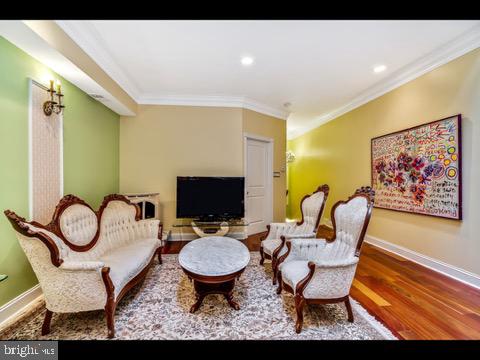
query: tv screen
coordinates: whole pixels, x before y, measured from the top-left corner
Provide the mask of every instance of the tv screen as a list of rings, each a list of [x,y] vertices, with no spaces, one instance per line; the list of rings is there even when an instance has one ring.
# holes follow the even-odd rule
[[[177,218],[198,218],[204,220],[218,220],[244,217],[244,177],[177,177]]]

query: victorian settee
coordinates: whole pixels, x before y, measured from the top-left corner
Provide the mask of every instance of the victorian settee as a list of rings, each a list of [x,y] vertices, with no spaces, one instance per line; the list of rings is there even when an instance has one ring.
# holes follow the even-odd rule
[[[44,295],[47,310],[42,328],[42,335],[49,334],[52,313],[61,313],[78,312],[104,309],[106,313],[108,332],[108,337],[113,338],[115,333],[114,316],[116,306],[125,293],[144,278],[156,255],[161,264],[161,241],[162,227],[159,220],[140,220],[140,208],[123,196],[114,194],[105,197],[98,211],[94,211],[87,203],[74,195],[67,195],[61,199],[55,210],[52,221],[46,226],[34,221],[29,222],[7,209],[5,214],[13,226],[19,241],[38,279]]]

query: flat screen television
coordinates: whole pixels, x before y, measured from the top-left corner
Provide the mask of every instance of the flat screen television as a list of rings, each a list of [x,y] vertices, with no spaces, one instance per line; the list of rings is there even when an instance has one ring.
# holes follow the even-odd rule
[[[213,221],[235,219],[244,217],[244,177],[177,177],[177,203],[176,212],[177,218],[194,218],[205,221]]]

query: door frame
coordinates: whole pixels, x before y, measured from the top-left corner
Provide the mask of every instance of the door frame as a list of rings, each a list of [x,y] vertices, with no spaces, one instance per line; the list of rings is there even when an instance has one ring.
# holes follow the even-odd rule
[[[274,205],[273,198],[273,162],[274,156],[273,152],[274,148],[274,139],[254,134],[244,132],[243,136],[244,140],[244,175],[246,180],[245,183],[244,193],[245,203],[245,218],[249,218],[247,214],[248,210],[246,201],[247,199],[247,180],[248,176],[247,171],[248,166],[247,161],[248,158],[247,153],[247,145],[249,139],[263,142],[267,143],[267,189],[266,193],[267,203],[271,205],[268,207],[265,221],[268,225],[273,222]],[[247,230],[247,235],[252,235],[248,225]]]

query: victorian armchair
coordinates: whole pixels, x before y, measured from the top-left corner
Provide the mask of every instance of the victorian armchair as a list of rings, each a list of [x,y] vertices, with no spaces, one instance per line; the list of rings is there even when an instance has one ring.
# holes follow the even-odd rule
[[[303,308],[306,303],[331,303],[344,302],[348,313],[348,321],[353,323],[353,314],[349,298],[350,289],[353,281],[363,240],[370,220],[374,199],[374,191],[369,187],[361,187],[346,201],[338,201],[331,210],[331,217],[333,224],[333,235],[326,239],[300,239],[287,243],[287,250],[277,261],[278,270],[277,275],[279,284],[277,291],[278,295],[284,289],[294,295],[297,316],[296,325],[296,332],[300,333],[303,325]]]
[[[325,184],[318,187],[314,193],[304,196],[301,202],[301,209],[302,217],[301,221],[292,223],[273,223],[267,226],[268,231],[261,243],[260,250],[261,259],[259,265],[263,265],[265,259],[269,259],[272,261],[273,277],[273,284],[276,285],[277,275],[277,258],[286,252],[286,248],[285,243],[291,239],[314,238],[324,210],[325,205],[329,192],[329,186]]]
[[[100,209],[96,212],[82,200],[72,195],[67,195],[61,199],[55,210],[52,221],[46,226],[34,221],[29,222],[7,209],[5,214],[13,226],[20,244],[24,251],[38,279],[44,295],[47,310],[42,328],[42,335],[49,334],[53,312],[62,313],[87,311],[104,309],[106,314],[109,338],[114,336],[114,315],[117,304],[129,289],[143,280],[156,254],[161,263],[161,234],[162,226],[158,220],[140,220],[139,208],[123,196],[114,194],[105,197]]]

